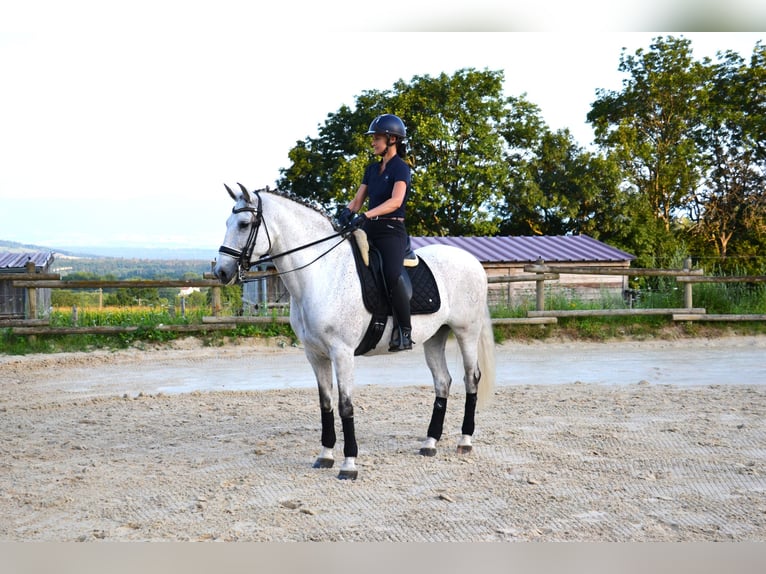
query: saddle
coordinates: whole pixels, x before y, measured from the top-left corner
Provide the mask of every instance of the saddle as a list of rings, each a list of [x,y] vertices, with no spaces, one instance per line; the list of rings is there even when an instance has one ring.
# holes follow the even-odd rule
[[[384,282],[382,270],[382,257],[375,246],[369,243],[365,232],[361,229],[353,231],[353,240],[350,241],[354,255],[357,271],[360,281],[365,308],[373,315],[364,336],[353,354],[362,355],[375,348],[382,336],[388,318],[392,313]],[[412,287],[411,314],[430,314],[440,310],[440,295],[432,272],[425,262],[410,250],[405,256],[404,265],[406,273],[405,279],[409,279]]]

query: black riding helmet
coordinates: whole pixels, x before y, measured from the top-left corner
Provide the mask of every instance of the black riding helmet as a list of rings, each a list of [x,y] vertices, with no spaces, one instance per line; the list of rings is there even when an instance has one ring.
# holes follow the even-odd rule
[[[399,137],[401,141],[406,138],[406,128],[403,122],[398,116],[391,114],[383,114],[375,118],[370,125],[368,130],[365,135],[377,134],[386,135],[393,135]]]

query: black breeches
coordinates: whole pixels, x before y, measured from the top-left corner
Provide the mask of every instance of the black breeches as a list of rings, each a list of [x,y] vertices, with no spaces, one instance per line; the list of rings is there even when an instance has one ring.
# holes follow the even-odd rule
[[[392,220],[379,219],[366,221],[365,228],[369,239],[381,253],[383,264],[383,271],[387,287],[389,291],[395,286],[399,277],[403,270],[403,264],[407,243],[407,234],[404,222]]]

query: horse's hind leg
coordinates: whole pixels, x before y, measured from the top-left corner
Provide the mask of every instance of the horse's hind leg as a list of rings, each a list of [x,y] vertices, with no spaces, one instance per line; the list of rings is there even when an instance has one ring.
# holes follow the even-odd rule
[[[477,393],[467,393],[464,410],[464,415],[462,429],[462,435],[457,447],[458,454],[466,454],[471,452],[472,448],[472,437],[475,426],[475,414],[477,399]]]
[[[435,398],[426,440],[420,448],[420,454],[426,456],[436,456],[436,445],[442,435],[449,393],[452,380],[448,370],[445,351],[447,339],[450,331],[448,327],[443,326],[436,334],[424,343],[424,351],[427,364],[432,374],[435,392]]]
[[[461,454],[466,454],[472,451],[472,438],[475,428],[475,415],[478,393],[478,387],[481,377],[481,373],[478,366],[478,356],[476,351],[477,345],[467,343],[465,340],[458,337],[458,341],[463,358],[465,391],[466,393],[463,422],[461,431],[462,435],[457,447],[457,452]]]

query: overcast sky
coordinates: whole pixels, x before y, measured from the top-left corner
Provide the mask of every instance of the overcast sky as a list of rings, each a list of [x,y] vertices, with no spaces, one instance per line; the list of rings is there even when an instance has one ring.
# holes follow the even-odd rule
[[[222,239],[230,202],[222,184],[241,182],[250,187],[273,186],[295,142],[314,135],[325,118],[366,90],[389,90],[398,79],[409,81],[416,75],[451,74],[464,67],[505,71],[505,95],[522,95],[537,105],[551,129],[569,128],[581,146],[592,143],[592,131],[584,120],[598,88],[619,89],[623,77],[617,70],[621,49],[648,49],[653,38],[670,34],[690,38],[697,59],[728,49],[738,50],[746,58],[766,34],[755,32],[708,33],[676,32],[657,25],[658,32],[633,32],[635,20],[623,20],[623,32],[610,32],[606,22],[590,19],[570,27],[573,3],[566,3],[546,21],[510,2],[473,2],[477,10],[445,14],[434,1],[412,4],[397,26],[396,11],[386,10],[387,19],[376,18],[375,10],[352,22],[338,15],[345,9],[358,13],[357,2],[319,3],[282,2],[266,16],[255,2],[118,2],[94,1],[40,2],[32,0],[0,11],[0,239],[53,247],[108,245],[167,245],[209,248],[213,257]],[[523,32],[384,32],[387,26],[397,30],[439,29],[534,30]]]

